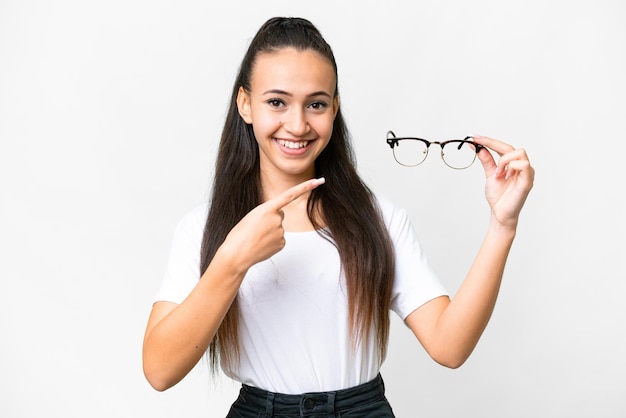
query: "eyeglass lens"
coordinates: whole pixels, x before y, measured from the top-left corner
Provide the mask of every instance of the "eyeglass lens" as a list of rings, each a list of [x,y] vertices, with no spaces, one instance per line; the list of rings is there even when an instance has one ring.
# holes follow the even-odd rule
[[[426,158],[428,154],[428,148],[425,142],[415,139],[404,139],[397,141],[393,149],[394,157],[399,164],[407,166],[415,166],[421,164]]]
[[[469,167],[474,161],[476,157],[476,149],[469,141],[457,141],[453,140],[448,142],[443,146],[442,145],[441,154],[442,158],[446,165],[456,169],[463,169]]]
[[[441,156],[445,164],[454,169],[463,169],[471,166],[476,157],[476,150],[470,141],[458,140],[453,140],[444,143],[441,149]],[[397,141],[393,149],[394,157],[399,164],[406,166],[415,166],[421,164],[426,158],[428,154],[428,147],[427,143],[418,139],[406,138]]]

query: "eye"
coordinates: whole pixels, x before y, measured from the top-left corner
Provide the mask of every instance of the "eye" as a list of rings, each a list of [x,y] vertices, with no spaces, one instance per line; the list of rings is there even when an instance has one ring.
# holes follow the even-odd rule
[[[284,102],[282,100],[275,98],[273,98],[266,101],[266,103],[267,103],[272,107],[278,108],[284,106]]]
[[[314,110],[323,110],[328,106],[327,103],[323,102],[324,101],[320,101],[316,102],[313,102],[308,106]]]

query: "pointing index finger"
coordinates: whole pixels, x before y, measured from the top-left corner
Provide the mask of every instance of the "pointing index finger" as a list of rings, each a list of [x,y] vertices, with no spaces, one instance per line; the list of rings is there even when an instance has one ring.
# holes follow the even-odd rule
[[[304,194],[309,192],[325,182],[325,177],[315,179],[311,179],[301,183],[288,189],[276,197],[270,200],[271,204],[277,209],[280,209],[292,202]]]

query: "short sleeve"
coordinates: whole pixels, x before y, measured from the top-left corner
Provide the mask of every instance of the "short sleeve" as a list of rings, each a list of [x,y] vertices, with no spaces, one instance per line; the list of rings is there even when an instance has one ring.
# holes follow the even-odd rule
[[[377,196],[378,201],[395,250],[395,273],[392,294],[391,309],[403,320],[416,309],[436,297],[448,295],[447,291],[429,265],[409,218],[405,210],[394,206],[389,200],[381,196]]]
[[[168,263],[162,283],[153,301],[166,301],[180,304],[191,292],[200,279],[200,253],[207,208],[203,206],[196,208],[184,216],[176,227],[170,251]]]

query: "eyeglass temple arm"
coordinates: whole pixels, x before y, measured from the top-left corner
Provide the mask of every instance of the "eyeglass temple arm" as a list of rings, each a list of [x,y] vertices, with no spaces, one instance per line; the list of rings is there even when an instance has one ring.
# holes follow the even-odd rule
[[[484,148],[485,147],[481,145],[474,142],[473,137],[469,136],[466,136],[463,141],[467,141],[465,142],[460,142],[457,148],[459,151],[463,145],[467,142],[471,142],[472,144],[475,148],[476,153],[478,154],[480,150]]]
[[[389,146],[393,149],[395,145],[399,144],[397,139],[393,131],[391,131],[391,130],[387,132],[387,137],[386,141]],[[391,134],[391,138],[390,136]]]

